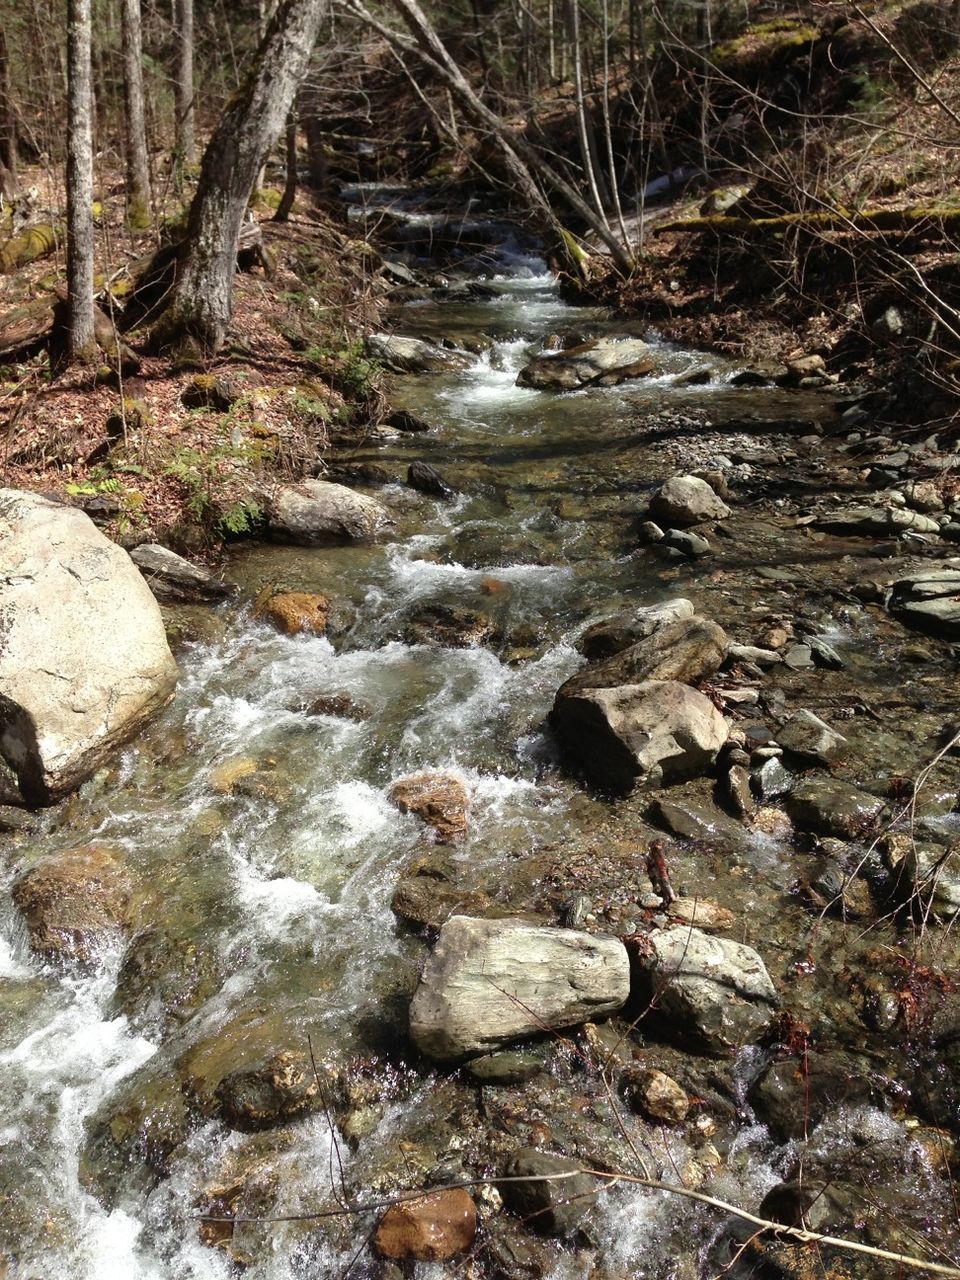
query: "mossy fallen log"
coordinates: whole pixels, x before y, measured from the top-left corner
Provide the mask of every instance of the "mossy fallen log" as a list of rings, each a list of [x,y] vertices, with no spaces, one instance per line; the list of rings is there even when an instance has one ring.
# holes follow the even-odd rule
[[[796,212],[758,218],[726,214],[711,215],[673,221],[654,228],[654,235],[668,232],[761,235],[774,234],[791,229],[808,229],[814,231],[840,231],[863,233],[876,232],[941,234],[945,232],[960,232],[960,207],[919,206],[901,209],[879,209],[855,211],[844,209]]]
[[[39,224],[23,230],[0,246],[0,273],[8,273],[54,253],[63,238],[62,228],[51,224]]]

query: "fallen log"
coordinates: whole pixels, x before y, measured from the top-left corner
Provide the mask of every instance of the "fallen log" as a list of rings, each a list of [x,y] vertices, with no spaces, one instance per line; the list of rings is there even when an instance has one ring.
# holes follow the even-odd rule
[[[60,285],[53,293],[14,308],[0,319],[0,362],[12,362],[27,359],[46,348],[50,351],[52,364],[57,364],[64,354],[68,315],[66,286]],[[123,343],[112,320],[101,308],[94,306],[94,328],[96,341],[111,369],[118,367],[126,377],[140,368],[139,357]]]
[[[23,230],[0,245],[0,273],[8,273],[53,253],[63,239],[62,228],[51,224],[39,224]]]
[[[918,233],[940,234],[960,231],[960,209],[953,207],[912,207],[903,209],[880,209],[853,211],[844,209],[796,212],[769,217],[752,218],[744,216],[719,214],[672,221],[653,228],[654,236],[669,232],[763,235],[796,228],[823,231]]]

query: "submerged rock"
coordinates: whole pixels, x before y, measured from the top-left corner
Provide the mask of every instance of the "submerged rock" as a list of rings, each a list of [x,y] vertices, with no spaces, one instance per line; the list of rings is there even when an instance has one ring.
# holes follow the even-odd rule
[[[97,846],[84,846],[46,857],[29,869],[15,881],[12,890],[13,901],[25,918],[31,949],[43,959],[64,964],[88,964],[98,960],[104,946],[130,926],[132,917],[133,881],[117,853]]]
[[[621,1008],[630,994],[630,974],[626,949],[617,939],[596,937],[576,931],[535,926],[519,920],[481,920],[455,915],[442,926],[436,947],[427,961],[410,1009],[410,1033],[415,1044],[426,1056],[441,1060],[454,1060],[487,1052],[513,1040],[536,1035],[549,1028],[572,1026]]]
[[[415,461],[408,466],[407,482],[410,487],[414,489],[432,496],[448,498],[455,496],[455,491],[452,486],[448,484],[434,467],[421,461]]]
[[[749,946],[709,935],[693,927],[677,926],[651,933],[639,948],[639,966],[648,978],[647,994],[660,1021],[680,1039],[714,1054],[723,1055],[760,1038],[771,1024],[779,1001],[761,956]]]
[[[829,764],[839,757],[847,740],[809,710],[803,709],[794,714],[785,722],[776,735],[777,743],[786,751],[807,763]]]
[[[684,527],[710,521],[722,520],[730,516],[731,511],[706,481],[690,474],[669,479],[653,496],[649,506],[650,517],[665,527]]]
[[[884,801],[849,784],[830,777],[811,776],[798,782],[786,799],[787,810],[798,828],[845,840],[857,840],[872,828],[884,807]]]
[[[503,1170],[504,1181],[497,1184],[506,1206],[534,1230],[545,1235],[564,1236],[572,1234],[584,1219],[596,1199],[597,1181],[581,1170],[577,1160],[524,1147],[507,1160]]]
[[[649,345],[638,339],[599,339],[586,342],[562,351],[537,357],[521,370],[517,378],[517,385],[533,388],[559,391],[576,389],[591,384],[614,385],[619,382],[648,375],[654,372],[655,365],[649,354]]]
[[[477,1231],[477,1213],[473,1200],[463,1187],[437,1190],[390,1206],[382,1217],[374,1238],[375,1251],[382,1257],[399,1261],[440,1262],[448,1261],[471,1246]]]
[[[494,619],[486,613],[455,605],[435,604],[425,604],[416,608],[410,615],[403,633],[405,642],[411,645],[431,643],[453,648],[466,648],[480,644],[492,637],[495,631]]]
[[[436,772],[425,772],[400,779],[391,786],[388,798],[404,813],[412,813],[433,829],[439,841],[446,843],[462,838],[467,832],[470,801],[469,791],[461,780],[453,775]]]
[[[154,595],[163,602],[196,602],[220,600],[235,593],[236,588],[224,582],[204,567],[196,565],[159,544],[142,544],[130,551],[131,558],[140,570]]]
[[[131,738],[173,696],[178,672],[167,641],[159,606],[129,555],[99,532],[86,514],[31,493],[3,488],[0,492],[0,543],[3,549],[3,575],[0,581],[0,616],[3,620],[3,644],[0,653],[0,802],[35,806],[50,805],[83,783],[119,746]]]
[[[466,369],[473,362],[466,353],[447,349],[427,340],[393,334],[376,333],[368,335],[366,342],[369,354],[392,371],[400,373],[440,373]]]
[[[319,1086],[307,1055],[289,1051],[280,1051],[268,1058],[264,1063],[253,1068],[235,1071],[222,1078],[215,1091],[223,1119],[232,1128],[244,1131],[253,1131],[272,1127],[302,1114],[312,1108],[319,1096]]]
[[[334,541],[363,541],[373,537],[378,530],[391,522],[391,515],[383,503],[338,484],[309,478],[297,484],[281,488],[272,498],[268,512],[268,528],[271,535],[279,541],[308,546]]]
[[[883,1100],[883,1093],[874,1080],[867,1060],[849,1053],[808,1051],[802,1058],[791,1057],[771,1064],[751,1088],[750,1099],[758,1114],[780,1141],[804,1138],[832,1111],[841,1106],[879,1105]]]
[[[556,698],[550,720],[563,749],[602,791],[627,793],[641,780],[657,785],[695,776],[709,768],[728,735],[727,721],[706,696],[677,681],[651,681],[617,688],[587,688]]]

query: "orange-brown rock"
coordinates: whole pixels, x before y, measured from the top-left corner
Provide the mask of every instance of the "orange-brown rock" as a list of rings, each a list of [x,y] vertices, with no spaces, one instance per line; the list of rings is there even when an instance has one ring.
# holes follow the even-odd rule
[[[377,1230],[374,1243],[377,1252],[383,1257],[397,1261],[406,1260],[437,1262],[449,1260],[470,1247],[476,1234],[477,1218],[474,1202],[463,1188],[435,1192],[391,1206],[384,1215]]]
[[[283,633],[289,635],[304,633],[323,634],[325,630],[330,606],[329,598],[319,593],[293,592],[285,592],[272,595],[257,607],[256,614]]]
[[[42,958],[63,963],[87,963],[96,959],[99,948],[111,934],[127,928],[131,922],[132,880],[116,853],[96,846],[82,846],[43,859],[24,873],[13,885],[12,898],[26,920],[31,948]]]
[[[468,827],[469,793],[463,783],[452,775],[436,772],[427,772],[400,779],[390,788],[389,799],[404,813],[412,813],[433,828],[441,842],[450,843],[464,836]]]

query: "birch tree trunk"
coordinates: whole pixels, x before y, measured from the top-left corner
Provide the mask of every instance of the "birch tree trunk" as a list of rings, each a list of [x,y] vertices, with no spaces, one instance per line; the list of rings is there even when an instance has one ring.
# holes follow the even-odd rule
[[[176,0],[177,10],[177,63],[175,80],[176,140],[176,156],[180,168],[194,163],[195,156],[194,61],[194,0]]]
[[[122,44],[126,116],[127,174],[127,220],[129,227],[142,230],[151,224],[151,194],[145,120],[142,51],[141,0],[122,0]]]
[[[262,44],[248,82],[230,101],[204,153],[198,187],[190,209],[185,253],[167,312],[161,320],[158,335],[165,344],[183,340],[206,355],[215,353],[223,342],[231,315],[237,247],[241,227],[259,169],[281,131],[300,82],[306,72],[326,6],[326,0],[283,0]]]
[[[68,357],[72,360],[90,358],[95,350],[93,286],[93,210],[91,39],[91,0],[68,0],[67,45],[68,92],[67,201]]]

